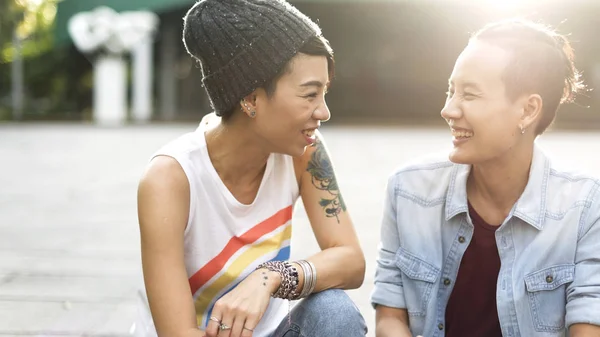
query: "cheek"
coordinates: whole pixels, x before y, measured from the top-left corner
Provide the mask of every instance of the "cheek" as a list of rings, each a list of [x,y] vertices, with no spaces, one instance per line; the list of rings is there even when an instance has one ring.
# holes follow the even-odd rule
[[[289,125],[297,128],[298,127],[306,126],[316,108],[316,104],[307,100],[308,99],[300,98],[296,100],[289,100],[286,104],[281,107],[281,118],[284,119],[282,122]]]
[[[298,107],[293,104],[290,100],[280,100],[271,102],[265,114],[265,119],[263,122],[263,126],[270,136],[274,141],[292,138],[296,134],[292,131],[299,129],[298,115],[297,111]]]
[[[506,109],[499,109],[495,111],[490,111],[486,118],[481,121],[480,125],[484,133],[485,133],[486,143],[490,148],[499,148],[504,149],[512,147],[516,141],[518,135],[516,131],[515,124],[511,117],[510,112]]]
[[[269,108],[272,113],[276,115],[275,117],[287,118],[291,115],[298,111],[299,106],[303,103],[302,98],[297,97],[294,95],[284,95],[283,94],[273,97],[269,105]]]
[[[502,129],[511,122],[511,115],[510,111],[506,105],[491,101],[479,100],[475,100],[473,101],[463,102],[462,106],[469,123],[474,127],[479,127],[495,129]]]

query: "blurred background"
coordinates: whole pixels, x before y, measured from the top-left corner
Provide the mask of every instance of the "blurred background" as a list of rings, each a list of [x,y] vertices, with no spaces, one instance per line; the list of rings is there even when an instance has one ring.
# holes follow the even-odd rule
[[[444,101],[446,83],[456,57],[462,49],[469,35],[487,22],[516,15],[549,24],[570,35],[577,54],[577,63],[590,87],[600,80],[600,56],[596,33],[600,24],[600,2],[593,0],[540,0],[536,1],[498,0],[395,0],[297,0],[292,2],[301,10],[319,22],[336,53],[337,76],[328,97],[330,108],[334,113],[330,124],[349,123],[439,124],[439,111]],[[144,10],[155,12],[158,21],[150,38],[151,50],[148,81],[151,89],[151,115],[147,119],[155,121],[195,121],[210,108],[201,85],[200,68],[186,53],[181,42],[182,18],[194,0],[1,0],[0,7],[0,120],[54,120],[87,121],[92,119],[93,85],[93,65],[97,52],[83,53],[74,43],[68,29],[69,20],[79,13],[92,11],[100,6],[106,6],[118,12]],[[579,104],[565,107],[556,126],[567,127],[597,127],[600,123],[600,115],[587,107],[600,99],[599,95],[592,91],[588,97],[580,97]],[[122,56],[128,65],[126,70],[128,97],[133,99],[134,61],[132,53],[124,52]],[[127,118],[134,119],[129,111]]]
[[[201,83],[201,70],[185,52],[181,39],[183,15],[195,0],[0,0],[0,336],[126,336],[133,332],[141,282],[136,206],[136,184],[154,150],[180,134],[193,130],[202,116],[211,111]],[[469,35],[489,21],[518,16],[546,23],[569,35],[577,55],[576,63],[590,89],[600,84],[600,44],[596,35],[600,27],[600,1],[596,0],[455,0],[296,0],[290,2],[319,23],[336,53],[336,78],[327,97],[333,118],[322,128],[335,163],[339,180],[367,257],[367,275],[363,288],[349,292],[365,316],[374,337],[374,314],[368,300],[372,285],[384,185],[393,168],[417,157],[449,148],[450,138],[438,113],[444,104],[448,76]],[[559,160],[592,172],[600,171],[600,159],[590,155],[600,150],[600,95],[592,90],[579,97],[576,104],[561,107],[556,124],[538,142]],[[301,258],[318,250],[300,202],[297,207],[292,256]]]

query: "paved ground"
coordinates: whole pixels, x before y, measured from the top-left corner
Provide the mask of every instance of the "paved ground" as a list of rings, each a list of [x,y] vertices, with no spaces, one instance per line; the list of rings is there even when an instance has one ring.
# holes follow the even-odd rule
[[[71,336],[124,336],[129,334],[135,312],[136,291],[140,277],[139,241],[135,201],[137,181],[149,157],[160,145],[182,133],[193,129],[194,125],[135,126],[122,128],[101,128],[85,125],[67,124],[25,125],[0,125],[0,335]],[[333,156],[345,198],[359,234],[367,259],[367,275],[363,288],[350,292],[373,330],[374,314],[368,302],[372,284],[384,186],[387,176],[395,167],[425,153],[443,150],[449,146],[449,137],[446,129],[385,128],[379,127],[325,127],[323,131]],[[600,131],[595,132],[553,132],[541,138],[540,143],[559,159],[592,172],[600,172]],[[294,230],[292,257],[304,257],[318,249],[299,203]]]

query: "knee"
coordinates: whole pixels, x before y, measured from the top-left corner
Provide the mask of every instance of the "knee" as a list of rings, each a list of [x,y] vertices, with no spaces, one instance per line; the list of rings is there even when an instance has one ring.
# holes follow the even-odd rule
[[[340,327],[345,327],[341,330],[347,330],[356,332],[363,331],[366,333],[366,325],[363,317],[355,304],[343,290],[336,289],[332,289],[313,294],[304,300],[302,304],[307,311],[319,322],[323,322],[324,325],[333,327],[338,332]]]

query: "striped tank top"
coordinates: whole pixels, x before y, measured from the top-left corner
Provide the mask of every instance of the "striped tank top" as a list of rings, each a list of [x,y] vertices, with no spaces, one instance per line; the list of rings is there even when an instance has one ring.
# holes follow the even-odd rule
[[[271,154],[268,159],[265,172],[256,197],[252,204],[246,205],[237,201],[224,184],[210,161],[204,134],[206,127],[202,122],[195,132],[188,133],[166,145],[155,154],[170,156],[177,160],[187,176],[190,186],[190,206],[188,222],[184,234],[185,264],[196,311],[197,323],[201,331],[206,329],[215,302],[238,284],[261,263],[273,260],[288,260],[290,256],[290,245],[292,230],[291,222],[294,206],[300,194],[291,156],[279,154]],[[268,308],[254,332],[254,337],[268,337],[287,315],[288,304],[285,300],[271,298]],[[136,335],[157,335],[147,309],[145,322],[138,323]]]

